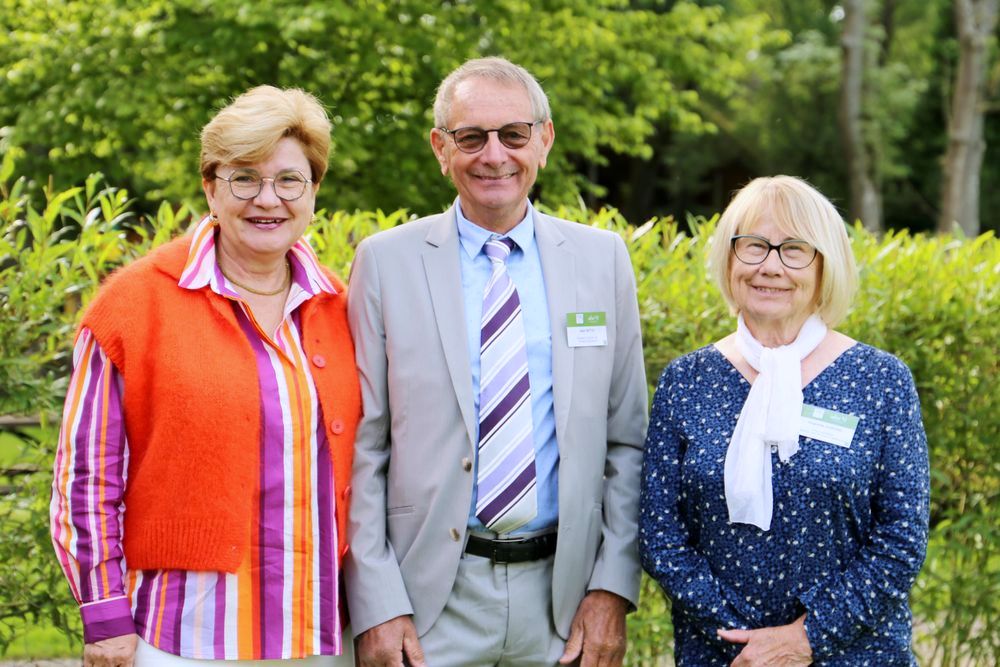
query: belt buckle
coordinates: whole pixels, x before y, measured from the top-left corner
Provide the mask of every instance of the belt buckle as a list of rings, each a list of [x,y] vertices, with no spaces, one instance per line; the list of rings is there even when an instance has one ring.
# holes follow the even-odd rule
[[[491,541],[491,561],[495,564],[511,564],[513,561],[500,558],[499,549],[506,546],[526,543],[529,538],[517,537],[510,538],[496,538]]]
[[[501,558],[499,554],[499,546],[495,543],[491,545],[491,553],[490,560],[495,564],[507,564],[510,562]]]

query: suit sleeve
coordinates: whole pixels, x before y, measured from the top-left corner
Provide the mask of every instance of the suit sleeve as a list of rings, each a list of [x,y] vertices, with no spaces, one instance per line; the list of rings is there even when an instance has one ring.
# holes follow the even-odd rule
[[[640,324],[634,272],[624,243],[616,234],[614,240],[615,274],[615,318],[614,359],[607,413],[607,454],[604,473],[602,541],[587,590],[604,590],[617,594],[637,606],[641,573],[637,548],[639,481],[643,444],[648,423],[647,404],[647,388],[643,358]]]
[[[355,346],[362,393],[363,415],[357,430],[352,475],[353,494],[348,528],[350,549],[345,560],[345,585],[353,632],[357,635],[374,626],[413,611],[394,551],[387,538],[386,527],[387,480],[391,445],[389,437],[390,411],[388,389],[386,338],[382,311],[379,269],[371,242],[365,240],[358,247],[350,275],[348,293],[348,318]]]

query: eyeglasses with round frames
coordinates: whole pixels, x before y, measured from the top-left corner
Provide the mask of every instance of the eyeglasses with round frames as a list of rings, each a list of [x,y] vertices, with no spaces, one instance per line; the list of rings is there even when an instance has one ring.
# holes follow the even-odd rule
[[[754,235],[736,235],[731,238],[731,249],[738,260],[749,265],[757,265],[763,263],[772,250],[777,251],[778,256],[783,265],[791,269],[805,269],[815,260],[818,250],[806,241],[795,239],[783,241],[779,244],[773,244],[767,239]]]
[[[501,144],[510,149],[518,149],[527,145],[531,137],[532,128],[544,121],[538,120],[533,122],[514,122],[506,124],[500,128],[488,129],[473,126],[457,128],[453,130],[442,127],[438,129],[452,136],[458,149],[466,153],[475,153],[483,149],[487,143],[489,133],[495,132]]]
[[[270,181],[277,197],[285,201],[293,201],[298,199],[304,194],[306,186],[313,182],[297,170],[283,170],[273,177],[264,177],[254,170],[250,169],[237,169],[228,177],[216,175],[216,179],[227,181],[234,197],[243,200],[250,200],[256,198],[262,190],[264,181]]]

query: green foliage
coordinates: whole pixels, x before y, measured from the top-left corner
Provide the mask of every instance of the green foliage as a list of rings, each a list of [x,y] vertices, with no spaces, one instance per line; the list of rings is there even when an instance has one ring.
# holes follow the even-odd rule
[[[1000,311],[1000,245],[991,233],[967,241],[948,237],[915,237],[903,232],[879,240],[855,229],[854,250],[862,270],[862,291],[845,329],[850,334],[895,353],[908,364],[916,379],[929,443],[932,468],[932,533],[927,564],[913,594],[913,611],[928,627],[921,640],[927,652],[950,664],[960,655],[977,664],[989,664],[1000,652],[1000,633],[989,630],[1000,618],[1000,564],[995,545],[1000,544],[1000,464],[995,453],[1000,437],[1000,416],[997,412],[1000,326],[995,315]]]
[[[9,466],[3,457],[0,481],[0,571],[0,654],[16,633],[39,624],[73,631],[78,637],[79,620],[67,586],[55,564],[47,525],[50,476],[57,427],[52,417],[61,404],[68,376],[75,312],[111,268],[148,250],[151,245],[177,234],[187,215],[163,206],[153,224],[157,231],[152,234],[137,226],[126,191],[104,186],[100,175],[89,177],[84,185],[61,191],[46,190],[46,205],[38,210],[26,200],[23,178],[10,182],[12,156],[7,154],[0,168],[0,415],[39,415],[43,423],[42,432],[15,430],[20,445],[4,439],[5,454],[16,456],[17,464]]]
[[[861,273],[861,290],[843,332],[899,355],[913,370],[920,393],[932,464],[932,530],[927,562],[912,594],[918,652],[936,665],[987,664],[1000,648],[1000,564],[994,548],[1000,541],[1000,466],[993,450],[1000,439],[1000,420],[995,410],[999,373],[996,342],[1000,337],[1000,243],[989,233],[973,240],[894,233],[879,240],[859,227],[850,230]],[[109,270],[175,235],[191,223],[191,214],[162,204],[153,219],[136,219],[128,194],[93,176],[83,187],[47,192],[47,203],[36,210],[25,198],[23,180],[10,181],[14,170],[7,159],[0,167],[0,384],[1,412],[42,414],[49,421],[45,429],[20,434],[24,443],[0,458],[0,520],[5,538],[0,543],[0,654],[27,621],[79,634],[77,615],[52,553],[48,533],[48,485],[56,429],[50,416],[57,408],[69,371],[72,328],[79,309]],[[559,207],[554,214],[619,232],[628,243],[637,277],[648,375],[651,385],[669,360],[731,332],[735,323],[707,274],[706,255],[715,219],[691,218],[684,232],[673,219],[653,220],[633,228],[618,211]],[[412,218],[408,212],[320,212],[308,235],[321,260],[346,277],[354,246],[364,237]],[[630,665],[652,667],[670,659],[672,642],[668,603],[651,580],[645,579],[640,611],[630,617]],[[10,459],[15,458],[26,468],[12,475]]]
[[[140,208],[163,199],[192,202],[199,199],[197,131],[225,101],[256,84],[303,87],[327,104],[335,124],[329,176],[319,198],[322,205],[343,210],[404,207],[423,212],[439,210],[453,198],[450,186],[440,175],[428,143],[431,104],[439,81],[467,57],[502,54],[534,71],[548,91],[556,119],[559,149],[553,155],[540,183],[548,201],[573,202],[580,192],[601,192],[584,166],[602,164],[608,154],[650,155],[646,139],[657,129],[698,135],[711,129],[699,91],[729,91],[745,70],[744,53],[761,39],[756,25],[739,19],[723,21],[720,10],[679,1],[668,11],[632,9],[625,0],[475,0],[456,2],[416,0],[303,3],[190,0],[0,0],[0,72],[0,144],[26,150],[20,172],[40,181],[51,173],[59,184],[75,183],[96,169],[141,197]]]

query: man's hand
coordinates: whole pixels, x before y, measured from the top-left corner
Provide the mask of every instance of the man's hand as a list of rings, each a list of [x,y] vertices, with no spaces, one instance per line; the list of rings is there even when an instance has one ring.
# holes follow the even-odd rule
[[[627,600],[615,594],[601,590],[595,590],[587,594],[582,601],[575,615],[563,656],[559,659],[559,664],[570,664],[580,658],[580,667],[620,667],[624,658],[626,646],[626,624],[625,619],[629,604]]]
[[[357,659],[362,667],[426,667],[423,654],[411,616],[399,616],[367,630],[360,635],[357,650]]]
[[[132,667],[138,639],[136,634],[129,634],[106,639],[93,643],[84,644],[83,663],[84,667]]]
[[[804,627],[805,614],[791,624],[754,630],[718,630],[718,636],[726,641],[745,645],[742,651],[732,663],[730,667],[756,667],[760,666],[779,667],[798,667],[812,665],[812,652]]]

